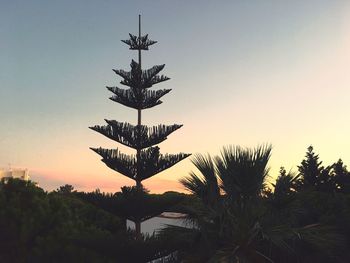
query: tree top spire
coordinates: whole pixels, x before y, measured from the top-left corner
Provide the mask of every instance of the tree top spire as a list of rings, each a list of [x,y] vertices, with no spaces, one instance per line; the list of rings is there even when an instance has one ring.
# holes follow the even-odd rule
[[[143,36],[141,34],[141,16],[139,13],[139,29],[138,36],[136,36],[132,34],[128,33],[130,38],[126,40],[120,40],[124,43],[128,45],[130,50],[140,50],[138,51],[144,50],[148,50],[148,47],[158,42],[153,40],[148,39],[148,34],[147,34]]]

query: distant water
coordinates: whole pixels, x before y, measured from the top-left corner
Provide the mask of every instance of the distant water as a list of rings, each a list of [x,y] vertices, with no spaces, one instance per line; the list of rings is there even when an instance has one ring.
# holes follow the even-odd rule
[[[148,220],[144,221],[141,225],[141,230],[143,234],[147,234],[151,235],[158,230],[163,228],[167,225],[174,225],[179,226],[190,227],[188,223],[182,218],[175,218],[180,215],[182,214],[174,213],[163,213],[162,215],[168,217],[154,217]],[[148,262],[149,263],[160,263],[167,262],[170,256],[165,256],[165,257],[153,260]],[[128,220],[127,221],[127,227],[131,229],[135,229],[135,225],[132,221]],[[173,217],[174,218],[169,218],[169,217]]]
[[[152,234],[156,231],[163,228],[167,225],[186,226],[185,220],[181,218],[169,218],[159,217],[155,217],[145,221],[141,224],[141,229],[142,233],[147,234]],[[133,221],[127,220],[127,227],[131,229],[135,229],[135,225]]]

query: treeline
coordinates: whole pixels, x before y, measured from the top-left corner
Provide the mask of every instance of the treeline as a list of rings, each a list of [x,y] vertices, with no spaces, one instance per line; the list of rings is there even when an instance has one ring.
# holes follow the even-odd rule
[[[169,245],[155,236],[144,236],[137,241],[133,231],[126,229],[126,219],[123,214],[132,207],[123,206],[123,202],[130,196],[137,202],[146,195],[148,196],[143,200],[145,205],[149,204],[149,214],[156,215],[161,214],[160,208],[167,204],[179,203],[185,194],[167,193],[161,195],[134,194],[129,192],[134,188],[124,188],[122,192],[111,194],[101,193],[97,190],[89,193],[75,191],[71,185],[65,185],[52,192],[47,192],[36,186],[33,182],[16,179],[1,180],[0,187],[0,262],[146,262],[167,255],[174,250],[169,251]],[[139,203],[140,208],[143,203]]]
[[[151,194],[144,189],[140,191],[133,187],[123,187],[120,192],[112,194],[102,193],[98,190],[91,192],[79,192],[69,185],[62,186],[55,191],[47,192],[37,186],[33,183],[14,179],[4,180],[0,183],[0,262],[149,262],[163,257],[163,262],[350,262],[350,173],[341,160],[325,167],[310,146],[305,157],[294,173],[281,168],[279,177],[273,181],[269,178],[268,169],[271,147],[265,146],[254,149],[246,149],[238,147],[225,147],[220,156],[198,155],[191,160],[198,169],[180,181],[191,194],[168,192],[161,195]],[[186,214],[188,225],[183,227],[169,226],[155,235],[136,237],[134,232],[126,228],[126,219],[144,221],[165,211],[181,212]]]

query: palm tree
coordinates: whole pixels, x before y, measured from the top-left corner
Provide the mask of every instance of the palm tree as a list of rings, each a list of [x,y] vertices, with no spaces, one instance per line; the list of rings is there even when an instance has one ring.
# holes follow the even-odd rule
[[[184,262],[296,262],[299,251],[298,243],[312,241],[317,242],[323,233],[329,233],[328,229],[323,228],[316,224],[300,227],[292,224],[287,218],[279,217],[272,211],[274,208],[269,201],[269,197],[266,193],[267,182],[269,169],[268,164],[272,147],[268,144],[251,149],[231,146],[223,149],[220,156],[212,157],[208,155],[195,155],[192,161],[199,172],[191,172],[189,176],[180,181],[184,187],[200,200],[198,206],[187,210],[188,219],[195,227],[183,227],[169,226],[161,232],[161,235],[182,235],[184,241],[178,251],[178,257]],[[285,175],[281,180],[287,176],[290,181],[294,180],[291,175]],[[282,194],[279,189],[278,195]]]

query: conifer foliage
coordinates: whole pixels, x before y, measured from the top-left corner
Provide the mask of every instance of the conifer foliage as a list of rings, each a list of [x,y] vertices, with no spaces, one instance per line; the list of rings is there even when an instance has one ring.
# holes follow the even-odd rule
[[[151,127],[141,124],[141,111],[158,105],[163,102],[159,99],[172,90],[170,89],[150,90],[151,86],[170,79],[167,77],[159,74],[166,65],[157,65],[145,70],[141,69],[141,51],[150,49],[148,47],[158,42],[149,39],[147,34],[141,37],[141,18],[139,15],[139,36],[129,34],[130,39],[121,41],[128,45],[130,50],[138,50],[138,62],[132,60],[130,71],[112,69],[116,74],[123,79],[119,83],[129,88],[125,89],[117,87],[107,87],[107,89],[113,93],[111,100],[123,105],[137,110],[138,114],[138,122],[136,126],[126,122],[119,122],[115,120],[105,120],[107,124],[103,126],[97,125],[90,128],[121,144],[132,148],[136,150],[136,155],[128,155],[120,152],[119,148],[115,149],[90,148],[102,157],[102,161],[110,168],[118,172],[131,179],[135,180],[137,188],[142,189],[141,182],[170,167],[190,155],[185,153],[173,154],[161,154],[157,145],[166,139],[168,135],[183,126],[177,124],[169,125],[165,125],[161,124]]]
[[[161,99],[165,94],[169,93],[171,89],[150,90],[153,85],[169,80],[169,78],[159,73],[164,69],[165,65],[157,65],[145,70],[141,68],[141,52],[147,49],[157,41],[150,40],[147,35],[141,36],[141,18],[139,15],[139,36],[129,34],[130,39],[121,41],[128,45],[130,50],[138,50],[138,62],[132,60],[130,71],[112,69],[121,79],[120,84],[126,86],[126,89],[115,87],[108,87],[106,88],[114,94],[109,98],[113,101],[133,109],[137,110],[138,121],[136,125],[125,122],[121,122],[114,120],[105,120],[108,125],[96,125],[90,128],[123,145],[136,150],[136,154],[129,155],[123,153],[118,149],[90,148],[102,157],[102,161],[110,168],[135,181],[136,184],[135,191],[131,191],[137,196],[144,196],[145,190],[142,185],[142,181],[147,179],[174,165],[190,155],[185,153],[173,154],[161,154],[157,145],[167,139],[167,136],[183,126],[178,124],[166,125],[161,124],[150,127],[142,124],[142,110],[151,108],[162,103]],[[137,211],[133,211],[124,217],[135,222],[136,232],[137,239],[141,239],[141,222],[153,215],[154,217],[154,212],[146,203],[141,200],[136,207]],[[143,211],[143,215],[136,219],[132,216],[138,211]]]

